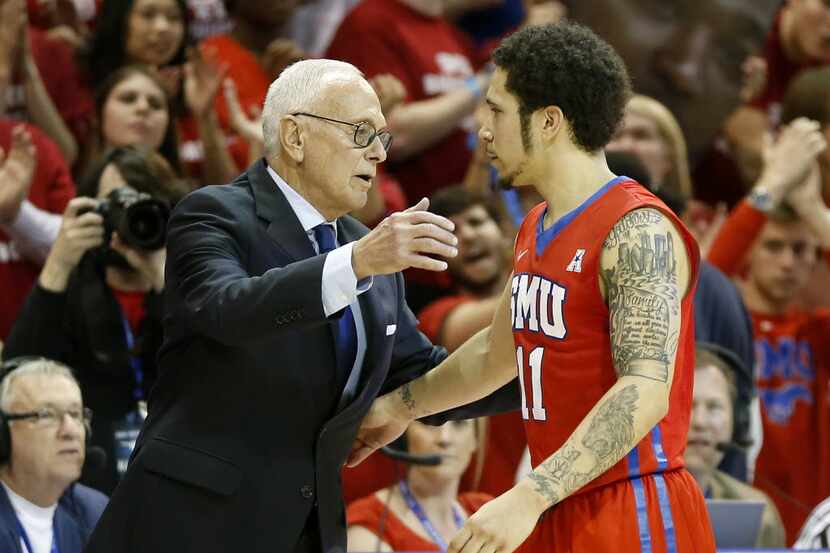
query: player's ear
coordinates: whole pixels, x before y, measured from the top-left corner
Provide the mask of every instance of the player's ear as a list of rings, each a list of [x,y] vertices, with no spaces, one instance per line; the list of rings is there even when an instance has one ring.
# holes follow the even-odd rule
[[[561,131],[564,126],[565,115],[558,106],[552,105],[546,107],[541,110],[541,133],[542,137],[545,142],[552,142]]]

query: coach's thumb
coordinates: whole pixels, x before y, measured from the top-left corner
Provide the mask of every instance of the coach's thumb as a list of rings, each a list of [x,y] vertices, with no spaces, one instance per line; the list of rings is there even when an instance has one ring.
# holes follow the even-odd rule
[[[414,205],[405,210],[405,212],[425,211],[429,206],[429,202],[428,198],[424,197],[418,203]]]

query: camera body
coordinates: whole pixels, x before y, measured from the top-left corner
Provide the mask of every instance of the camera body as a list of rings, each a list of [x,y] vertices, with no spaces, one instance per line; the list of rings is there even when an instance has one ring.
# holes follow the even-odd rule
[[[153,251],[161,248],[165,245],[167,224],[170,214],[170,209],[166,203],[147,194],[126,186],[112,190],[105,199],[101,200],[98,205],[93,211],[101,215],[104,222],[105,233],[108,238],[114,230],[126,245],[133,248],[148,251]]]

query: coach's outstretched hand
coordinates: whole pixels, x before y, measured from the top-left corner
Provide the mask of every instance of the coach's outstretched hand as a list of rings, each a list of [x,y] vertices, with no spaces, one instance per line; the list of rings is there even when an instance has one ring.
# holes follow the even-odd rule
[[[391,274],[412,267],[434,271],[444,271],[448,263],[430,256],[453,257],[457,255],[457,239],[453,234],[454,224],[448,219],[426,211],[429,201],[425,198],[405,211],[395,213],[386,218],[369,233],[355,243],[352,253],[352,266],[358,280],[375,275]]]

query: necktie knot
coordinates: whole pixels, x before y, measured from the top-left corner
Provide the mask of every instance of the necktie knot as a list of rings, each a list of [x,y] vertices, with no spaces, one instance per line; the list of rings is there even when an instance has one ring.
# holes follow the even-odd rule
[[[327,223],[323,223],[313,228],[314,236],[321,254],[329,252],[336,248],[335,231],[333,226]]]

